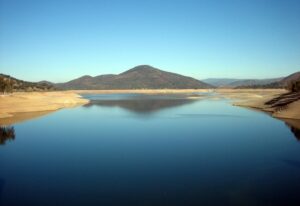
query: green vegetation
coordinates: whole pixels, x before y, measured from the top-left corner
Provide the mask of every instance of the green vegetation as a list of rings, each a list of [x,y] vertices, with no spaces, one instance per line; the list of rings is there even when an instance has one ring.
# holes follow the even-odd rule
[[[49,91],[54,90],[54,86],[49,83],[44,82],[38,83],[28,82],[20,80],[17,79],[9,76],[8,75],[0,74],[0,92],[3,93],[7,93],[23,91],[29,92],[30,91]]]

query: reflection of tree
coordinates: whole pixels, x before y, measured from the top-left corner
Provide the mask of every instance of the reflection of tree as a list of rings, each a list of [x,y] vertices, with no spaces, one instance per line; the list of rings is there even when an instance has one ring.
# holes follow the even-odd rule
[[[294,127],[290,126],[290,129],[291,131],[294,135],[299,142],[300,140],[300,129],[298,129]]]
[[[2,180],[0,177],[0,202],[2,202],[2,200],[1,200],[4,186],[5,182],[3,178]]]
[[[0,126],[0,145],[4,145],[6,141],[10,141],[15,139],[15,132],[14,127],[6,126]]]
[[[288,126],[293,134],[294,134],[295,138],[299,141],[300,141],[300,121],[298,120],[292,120],[289,119],[285,120],[286,127],[287,126]]]

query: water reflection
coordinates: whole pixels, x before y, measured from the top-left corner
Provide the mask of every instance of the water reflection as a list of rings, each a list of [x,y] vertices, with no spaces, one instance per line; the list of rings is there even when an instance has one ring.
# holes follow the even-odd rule
[[[13,146],[7,142],[7,147],[0,149],[0,205],[152,205],[283,205],[299,205],[300,175],[300,158],[299,142],[295,141],[289,128],[268,116],[237,107],[231,107],[227,99],[219,102],[184,98],[154,98],[137,100],[131,97],[123,100],[105,98],[92,101],[88,106],[96,105],[91,109],[79,107],[55,113],[48,117],[28,123],[21,123],[14,126],[20,140]],[[137,112],[156,112],[149,115],[129,115],[127,109]],[[140,116],[151,116],[146,121]],[[161,116],[155,111],[162,111]]]
[[[15,139],[15,131],[13,126],[0,126],[0,145],[3,145],[7,142],[5,141],[11,141]]]
[[[118,107],[137,113],[150,113],[158,111],[164,109],[168,108],[182,106],[180,105],[190,104],[198,100],[194,99],[190,99],[184,98],[186,99],[130,99],[108,100],[91,100],[90,103],[85,105],[85,107],[97,106],[106,107]]]
[[[291,132],[292,132],[297,140],[300,141],[300,120],[286,119],[284,120],[286,125],[288,126],[286,127],[289,127]]]
[[[289,126],[291,131],[294,135],[297,140],[300,141],[300,129],[299,129],[295,127],[287,125]]]
[[[0,204],[2,201],[2,195],[5,181],[4,180],[0,178]]]
[[[300,161],[294,160],[284,159],[283,162],[287,164],[296,168],[300,169]]]

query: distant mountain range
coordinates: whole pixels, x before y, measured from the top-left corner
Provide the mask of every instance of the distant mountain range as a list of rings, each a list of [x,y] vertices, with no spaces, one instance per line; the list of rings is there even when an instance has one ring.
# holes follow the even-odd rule
[[[281,78],[263,79],[235,79],[217,78],[212,78],[201,80],[204,82],[212,85],[216,87],[226,87],[231,88],[243,86],[251,86],[249,87],[256,85],[264,85],[272,83],[277,82],[283,79],[282,76]]]
[[[300,79],[300,72],[296,72],[286,77],[273,78],[269,79],[233,79],[227,78],[229,79],[223,78],[212,78],[201,80],[204,82],[208,84],[212,85],[216,87],[235,88],[283,88],[293,81],[299,81]]]
[[[168,72],[146,65],[140,65],[122,73],[115,75],[113,74],[101,75],[93,77],[86,75],[76,79],[63,83],[53,83],[46,81],[36,82],[29,82],[17,79],[4,74],[0,74],[0,91],[4,91],[8,92],[13,91],[38,91],[61,90],[82,90],[127,89],[198,89],[217,88],[215,87],[224,88],[285,88],[292,82],[300,81],[300,72],[294,73],[286,77],[269,79],[235,79],[217,78],[205,79],[201,81],[193,78],[174,73]]]
[[[226,86],[236,81],[240,81],[240,79],[224,78],[210,78],[206,79],[200,80],[208,84],[212,85],[216,87],[219,87]]]
[[[264,84],[248,85],[241,85],[234,88],[285,88],[290,84],[294,82],[296,82],[300,81],[300,72],[296,72],[286,77],[280,79],[276,81]]]
[[[70,89],[84,90],[111,89],[200,89],[211,88],[215,87],[211,85],[190,77],[185,76],[174,73],[163,71],[153,67],[146,65],[141,65],[133,68],[120,74],[116,75],[111,74],[92,77],[93,76],[83,76],[77,79],[72,80],[68,82],[64,83],[55,84],[56,88],[65,90]]]

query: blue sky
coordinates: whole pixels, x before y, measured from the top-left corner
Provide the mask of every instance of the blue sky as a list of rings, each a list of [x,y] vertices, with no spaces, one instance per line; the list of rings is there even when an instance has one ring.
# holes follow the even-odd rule
[[[92,76],[110,73],[119,73],[140,64],[148,64],[164,70],[175,72],[201,79],[211,77],[256,78],[276,77],[283,76],[300,70],[300,1],[296,0],[189,0],[134,0],[34,0],[0,0],[0,73],[5,73],[25,80],[36,81],[45,79],[56,82],[66,81],[87,74]]]

